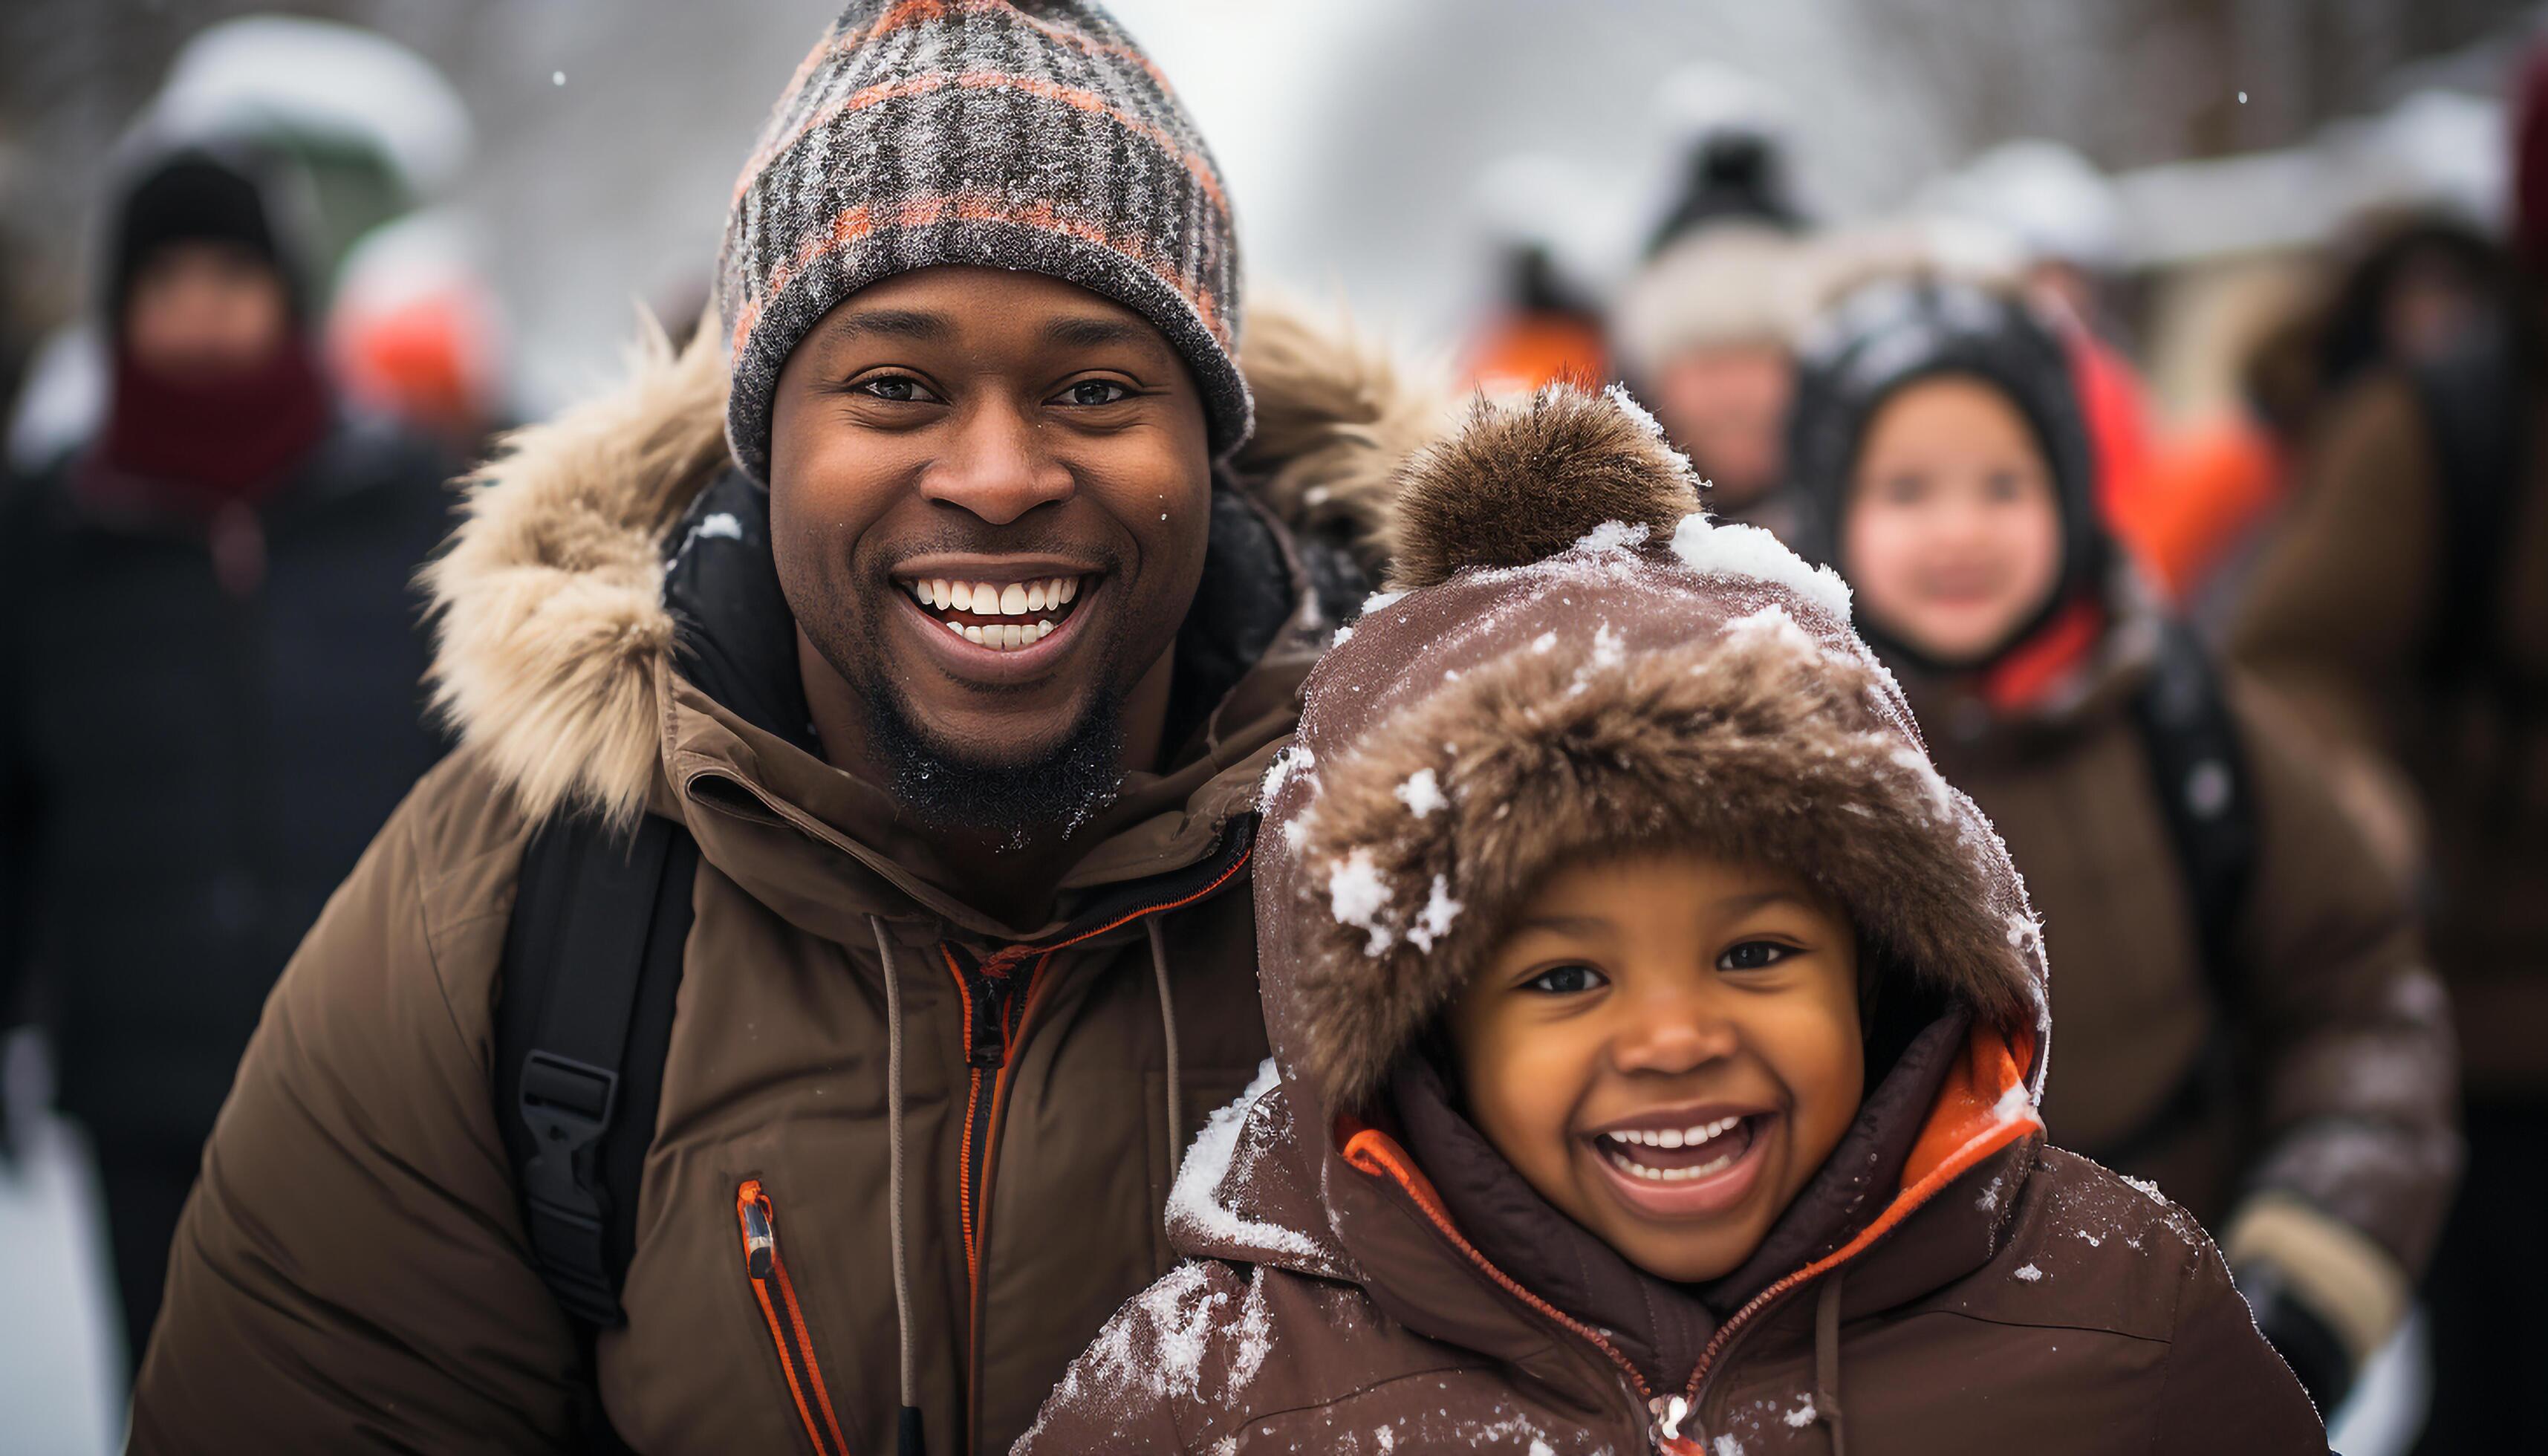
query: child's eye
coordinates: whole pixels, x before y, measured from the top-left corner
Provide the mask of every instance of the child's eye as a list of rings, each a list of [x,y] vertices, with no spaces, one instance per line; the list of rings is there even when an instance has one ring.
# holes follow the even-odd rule
[[[1572,995],[1590,991],[1607,982],[1596,969],[1585,964],[1566,964],[1543,970],[1523,983],[1523,989],[1551,995]]]
[[[886,375],[860,381],[851,387],[854,391],[889,403],[939,403],[938,399],[919,381],[908,376]]]
[[[1794,948],[1767,941],[1753,941],[1734,946],[1720,956],[1716,967],[1721,970],[1738,971],[1766,969],[1795,954]]]
[[[1095,407],[1113,404],[1132,397],[1132,390],[1121,383],[1105,380],[1085,380],[1069,386],[1059,398],[1063,404],[1079,407]]]

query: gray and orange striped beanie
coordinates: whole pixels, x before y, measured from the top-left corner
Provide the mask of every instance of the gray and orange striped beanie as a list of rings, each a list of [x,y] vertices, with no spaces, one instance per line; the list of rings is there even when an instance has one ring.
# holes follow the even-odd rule
[[[740,176],[721,251],[718,299],[733,372],[726,426],[735,458],[756,480],[768,481],[772,398],[785,358],[827,311],[862,287],[898,274],[940,264],[971,264],[1046,274],[1115,300],[1148,318],[1185,359],[1201,391],[1216,456],[1235,448],[1251,430],[1252,402],[1234,360],[1239,321],[1238,269],[1232,221],[1221,175],[1200,135],[1158,68],[1099,6],[1086,0],[855,0],[798,67]]]

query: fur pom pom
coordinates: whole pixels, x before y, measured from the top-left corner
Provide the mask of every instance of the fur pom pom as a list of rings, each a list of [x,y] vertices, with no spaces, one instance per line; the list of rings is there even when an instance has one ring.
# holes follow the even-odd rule
[[[1459,431],[1412,459],[1403,473],[1389,531],[1394,554],[1389,590],[1406,592],[1438,584],[1464,568],[1518,567],[1557,554],[1608,521],[1647,526],[1656,540],[1669,539],[1681,518],[1701,508],[1687,461],[1671,448],[1649,416],[1618,390],[1596,394],[1558,384],[1511,405],[1480,400]]]

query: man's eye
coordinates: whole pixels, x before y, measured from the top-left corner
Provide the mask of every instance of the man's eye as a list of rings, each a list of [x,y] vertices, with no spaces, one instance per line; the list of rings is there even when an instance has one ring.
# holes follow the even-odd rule
[[[1079,382],[1067,388],[1062,395],[1063,401],[1071,406],[1090,407],[1109,405],[1131,397],[1132,391],[1120,383],[1102,380],[1089,380]]]
[[[890,403],[916,403],[933,401],[935,397],[915,379],[903,376],[883,376],[859,382],[854,388],[857,392]]]
[[[1523,983],[1525,989],[1551,995],[1572,995],[1589,991],[1606,983],[1600,973],[1589,965],[1571,964],[1548,968]]]
[[[1720,956],[1717,965],[1720,970],[1737,971],[1765,969],[1781,961],[1795,953],[1793,948],[1766,941],[1755,941],[1736,945]]]

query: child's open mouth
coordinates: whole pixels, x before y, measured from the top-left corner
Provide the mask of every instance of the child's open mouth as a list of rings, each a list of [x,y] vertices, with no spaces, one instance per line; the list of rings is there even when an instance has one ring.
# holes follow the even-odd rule
[[[1615,1129],[1592,1137],[1595,1159],[1622,1202],[1649,1216],[1681,1218],[1716,1213],[1738,1202],[1753,1186],[1762,1160],[1752,1155],[1764,1142],[1773,1113],[1729,1115],[1691,1121],[1682,1126]]]

